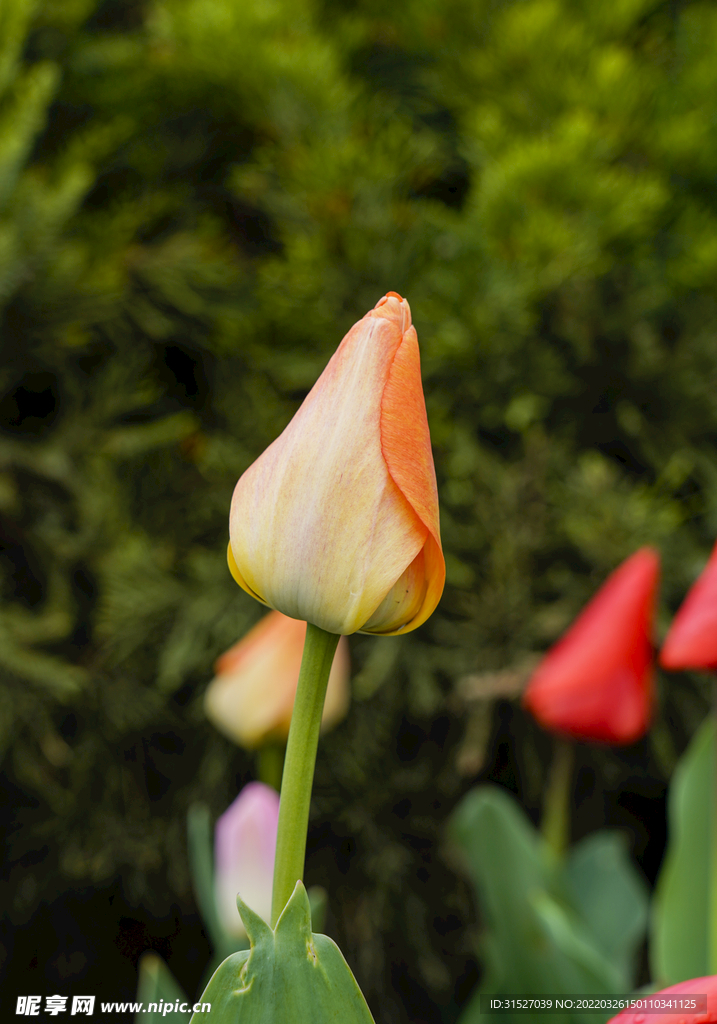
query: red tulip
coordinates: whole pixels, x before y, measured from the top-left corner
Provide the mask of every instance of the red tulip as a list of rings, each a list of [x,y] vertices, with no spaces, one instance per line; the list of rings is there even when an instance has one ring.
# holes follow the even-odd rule
[[[578,739],[618,744],[635,742],[649,727],[653,699],[652,634],[653,611],[659,572],[659,557],[653,549],[643,548],[625,561],[609,578],[558,643],[549,651],[531,678],[523,698],[524,704],[544,727],[560,734]]]
[[[623,1010],[607,1024],[717,1024],[717,974],[681,982],[653,994],[633,997],[642,1001],[647,1005]],[[694,1008],[689,996],[706,996],[706,1007],[702,1010]]]
[[[717,543],[707,565],[690,590],[672,622],[659,657],[660,664],[667,669],[708,669],[717,670]]]

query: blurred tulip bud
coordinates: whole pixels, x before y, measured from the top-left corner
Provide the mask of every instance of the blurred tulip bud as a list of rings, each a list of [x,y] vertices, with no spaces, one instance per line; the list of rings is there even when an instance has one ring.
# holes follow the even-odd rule
[[[653,701],[652,630],[655,596],[659,574],[659,556],[651,548],[643,548],[625,561],[609,578],[558,643],[549,651],[532,676],[523,698],[524,705],[545,728],[572,738],[617,744],[632,743],[642,736],[649,726]]]
[[[667,669],[708,669],[717,670],[717,543],[705,568],[690,590],[675,616],[664,642],[659,659],[661,665]]]
[[[717,1024],[717,974],[681,982],[655,993],[634,996],[635,1000],[644,1000],[646,1005],[624,1010],[610,1020],[607,1024],[689,1024]],[[706,996],[706,1006],[702,1009],[690,1009],[691,1003],[687,996]],[[652,1012],[649,1005],[653,1005],[657,1008]]]
[[[245,749],[252,749],[272,741],[286,741],[291,720],[306,633],[306,623],[274,611],[267,615],[236,644],[217,660],[215,667],[216,675],[205,692],[205,709],[207,716],[220,731]],[[335,655],[328,684],[322,718],[322,731],[331,728],[345,716],[349,702],[349,656],[347,639],[341,638]]]
[[[217,821],[215,829],[215,895],[218,914],[225,930],[230,936],[244,937],[246,933],[237,909],[237,893],[266,923],[270,921],[273,877],[279,810],[279,795],[273,788],[260,782],[252,782],[245,786],[237,798]]]
[[[271,607],[334,633],[350,634],[356,631],[390,635],[412,631],[430,616],[441,597],[446,571],[440,541],[437,489],[421,379],[417,337],[407,301],[391,291],[350,330],[289,425],[237,482],[231,505],[229,563],[234,578],[248,593]]]

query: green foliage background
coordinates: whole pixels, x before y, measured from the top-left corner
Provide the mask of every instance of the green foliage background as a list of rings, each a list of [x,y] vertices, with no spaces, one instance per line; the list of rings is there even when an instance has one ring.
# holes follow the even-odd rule
[[[709,2],[550,0],[333,0],[4,0],[0,9],[0,595],[0,723],[5,791],[11,807],[1,898],[15,927],[64,887],[122,880],[127,899],[161,917],[174,902],[191,909],[183,824],[189,801],[204,798],[219,814],[252,773],[252,760],[213,732],[202,716],[202,694],[214,661],[262,612],[230,580],[225,561],[229,500],[237,478],[284,426],[347,329],[390,288],[409,297],[419,337],[441,501],[449,580],[440,609],[423,629],[401,641],[354,638],[354,711],[320,750],[307,878],[331,890],[331,927],[379,1021],[455,1018],[472,956],[475,920],[468,888],[442,845],[444,819],[470,783],[489,775],[516,791],[536,815],[551,744],[521,713],[494,697],[514,694],[532,658],[552,642],[617,563],[646,542],[660,548],[664,567],[660,630],[702,565],[717,534],[717,63],[717,9]],[[603,791],[658,794],[707,705],[699,679],[666,680],[653,738],[627,752],[582,750],[578,778],[598,793],[575,830],[597,827]],[[637,857],[649,839],[635,817]]]

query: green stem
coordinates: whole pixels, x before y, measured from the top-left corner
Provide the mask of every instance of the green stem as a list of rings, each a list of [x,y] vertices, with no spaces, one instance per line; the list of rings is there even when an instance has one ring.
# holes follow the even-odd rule
[[[574,756],[574,747],[571,741],[556,738],[554,742],[554,752],[544,799],[541,829],[547,846],[559,860],[563,858],[569,844],[571,788]]]
[[[710,975],[717,973],[717,680],[714,681],[712,695],[712,715],[714,723],[712,745],[712,786],[710,816],[710,832],[709,903],[708,948],[708,966]]]
[[[301,667],[287,745],[282,779],[275,866],[274,871],[271,926],[274,927],[294,889],[297,881],[303,877],[310,802],[318,740],[325,695],[334,654],[340,637],[308,623]]]
[[[256,755],[256,773],[258,780],[280,792],[285,748],[283,743],[267,743],[258,749]]]

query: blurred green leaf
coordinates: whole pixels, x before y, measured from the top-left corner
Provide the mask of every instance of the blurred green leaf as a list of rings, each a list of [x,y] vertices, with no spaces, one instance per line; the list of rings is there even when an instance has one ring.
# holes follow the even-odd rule
[[[696,734],[678,763],[671,781],[668,799],[668,844],[653,900],[652,910],[650,956],[653,975],[661,986],[709,974],[709,920],[713,849],[713,809],[715,805],[715,720],[710,714]]]
[[[600,830],[586,837],[570,849],[565,867],[566,882],[571,886],[570,893],[573,904],[577,907],[590,932],[591,938],[617,970],[620,988],[624,993],[631,990],[636,969],[635,956],[646,930],[648,911],[648,889],[630,860],[625,836],[617,832]]]
[[[475,887],[482,926],[479,946],[487,971],[460,1021],[465,1024],[480,1018],[479,996],[491,994],[608,994],[629,991],[636,948],[642,938],[646,915],[646,899],[617,837],[606,833],[592,836],[576,849],[566,865],[558,864],[543,845],[543,840],[508,793],[494,786],[481,786],[469,792],[456,809],[449,823],[448,836],[458,846]],[[578,898],[572,886],[582,885],[600,857],[605,859]],[[589,1018],[577,1012],[570,1019],[581,1021]],[[598,906],[600,899],[607,899],[606,905]]]
[[[178,999],[180,1004],[191,1005],[190,1001],[161,957],[151,952],[147,952],[141,957],[139,965],[139,977],[137,993],[137,1001],[143,1003],[145,1009],[136,1015],[137,1024],[157,1024],[166,1018],[159,1000],[167,1004],[175,1004]],[[172,1005],[172,1019],[185,1022],[191,1019],[191,1010],[184,1012],[180,1010],[175,1012]],[[149,1010],[150,1004],[154,1004],[157,1009]]]

